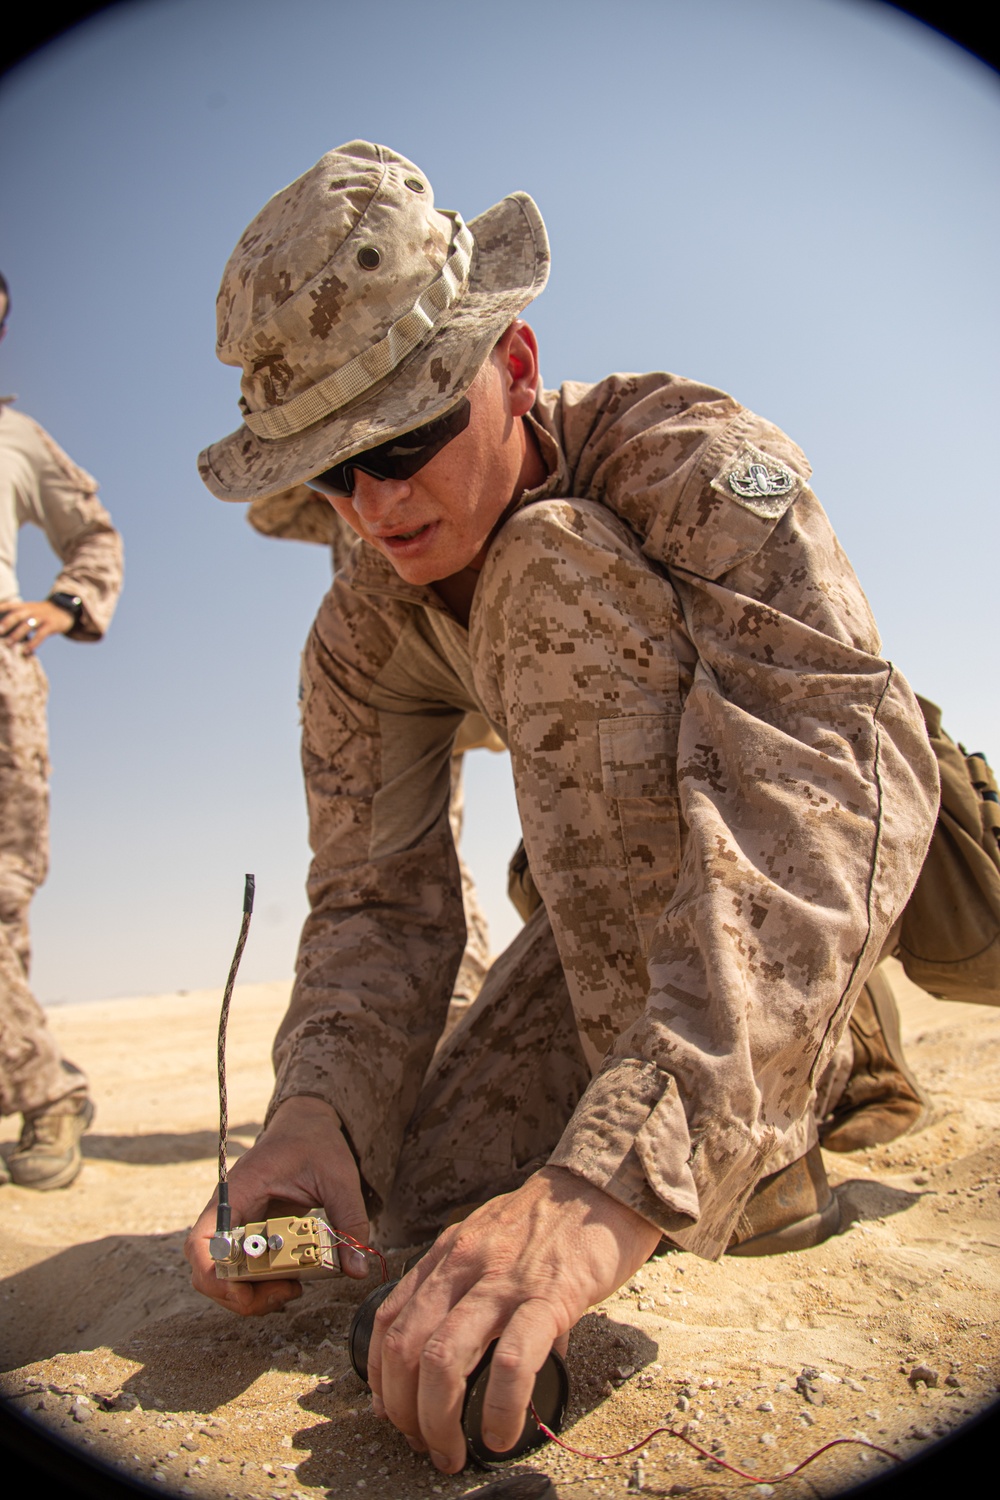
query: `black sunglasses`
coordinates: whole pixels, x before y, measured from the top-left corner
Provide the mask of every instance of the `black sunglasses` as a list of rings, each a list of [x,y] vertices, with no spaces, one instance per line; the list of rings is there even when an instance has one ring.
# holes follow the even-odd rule
[[[355,485],[353,470],[357,469],[378,479],[389,480],[407,479],[417,472],[469,425],[471,409],[468,397],[463,400],[449,412],[440,417],[337,464],[306,482],[309,487],[328,497],[349,498],[353,493]]]

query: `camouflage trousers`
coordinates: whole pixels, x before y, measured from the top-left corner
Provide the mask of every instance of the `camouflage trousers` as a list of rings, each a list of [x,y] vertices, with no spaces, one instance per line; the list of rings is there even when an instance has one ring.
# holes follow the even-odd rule
[[[46,717],[47,681],[39,662],[0,642],[0,1115],[29,1112],[76,1094],[87,1086],[81,1071],[64,1062],[28,983],[30,956],[28,913],[33,894],[46,876],[48,864],[48,762]]]
[[[391,1197],[375,1220],[376,1239],[386,1246],[414,1245],[434,1236],[458,1211],[519,1186],[548,1159],[591,1076],[582,1050],[563,970],[545,907],[540,907],[505,951],[493,963],[474,1003],[464,1012],[436,1052],[404,1140]]]

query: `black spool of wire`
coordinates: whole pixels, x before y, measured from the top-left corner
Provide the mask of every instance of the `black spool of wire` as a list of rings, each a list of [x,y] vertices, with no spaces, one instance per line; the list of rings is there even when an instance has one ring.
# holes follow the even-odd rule
[[[542,1445],[546,1438],[531,1412],[527,1412],[521,1436],[512,1448],[499,1454],[486,1446],[482,1433],[482,1413],[491,1362],[496,1345],[494,1340],[468,1378],[461,1423],[466,1439],[469,1458],[479,1466],[487,1467],[499,1461],[515,1459]],[[536,1376],[531,1402],[539,1419],[553,1432],[560,1431],[569,1399],[569,1379],[565,1364],[556,1352],[552,1350]],[[348,1352],[353,1369],[362,1381],[368,1384],[368,1351],[376,1312],[381,1303],[398,1282],[392,1281],[383,1284],[370,1293],[356,1310],[348,1335]]]

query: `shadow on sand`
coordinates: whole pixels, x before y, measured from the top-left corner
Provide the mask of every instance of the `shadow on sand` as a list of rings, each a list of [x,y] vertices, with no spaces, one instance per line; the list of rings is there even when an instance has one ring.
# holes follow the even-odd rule
[[[118,1161],[134,1165],[154,1165],[212,1159],[217,1155],[219,1138],[216,1130],[202,1130],[185,1133],[150,1133],[139,1135],[114,1135],[88,1134],[82,1140],[82,1152],[86,1159]],[[233,1159],[249,1149],[235,1137],[255,1139],[263,1127],[261,1121],[229,1126],[228,1154]]]

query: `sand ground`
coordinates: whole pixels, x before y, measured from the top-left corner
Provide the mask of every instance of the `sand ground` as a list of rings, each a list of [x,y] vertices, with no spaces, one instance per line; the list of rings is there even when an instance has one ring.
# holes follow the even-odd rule
[[[286,1313],[244,1323],[193,1294],[181,1252],[185,1229],[213,1189],[216,1169],[214,1047],[219,991],[55,1008],[49,1016],[65,1052],[90,1072],[99,1110],[76,1184],[52,1195],[0,1187],[0,1390],[23,1410],[175,1495],[287,1500],[351,1492],[400,1500],[466,1495],[499,1478],[473,1469],[443,1478],[370,1412],[367,1392],[350,1369],[344,1339],[354,1308],[370,1287],[337,1279],[313,1285]],[[855,1156],[825,1156],[842,1203],[843,1233],[816,1249],[767,1259],[703,1262],[684,1252],[658,1257],[574,1330],[568,1362],[574,1388],[565,1440],[592,1454],[620,1449],[661,1424],[683,1430],[704,1448],[768,1482],[832,1438],[859,1436],[907,1456],[997,1399],[1000,1375],[1000,1010],[933,1001],[900,975],[898,989],[908,1056],[933,1106],[920,1133]],[[660,1436],[641,1456],[601,1461],[546,1447],[505,1473],[546,1472],[560,1498],[696,1491],[700,1500],[747,1490],[748,1485],[672,1437]],[[237,989],[230,1026],[229,1067],[233,1155],[253,1142],[270,1088],[269,1042],[289,988],[276,983]],[[892,1464],[868,1448],[841,1445],[776,1491],[783,1497],[831,1495]],[[12,1144],[15,1121],[6,1121],[2,1144]]]

